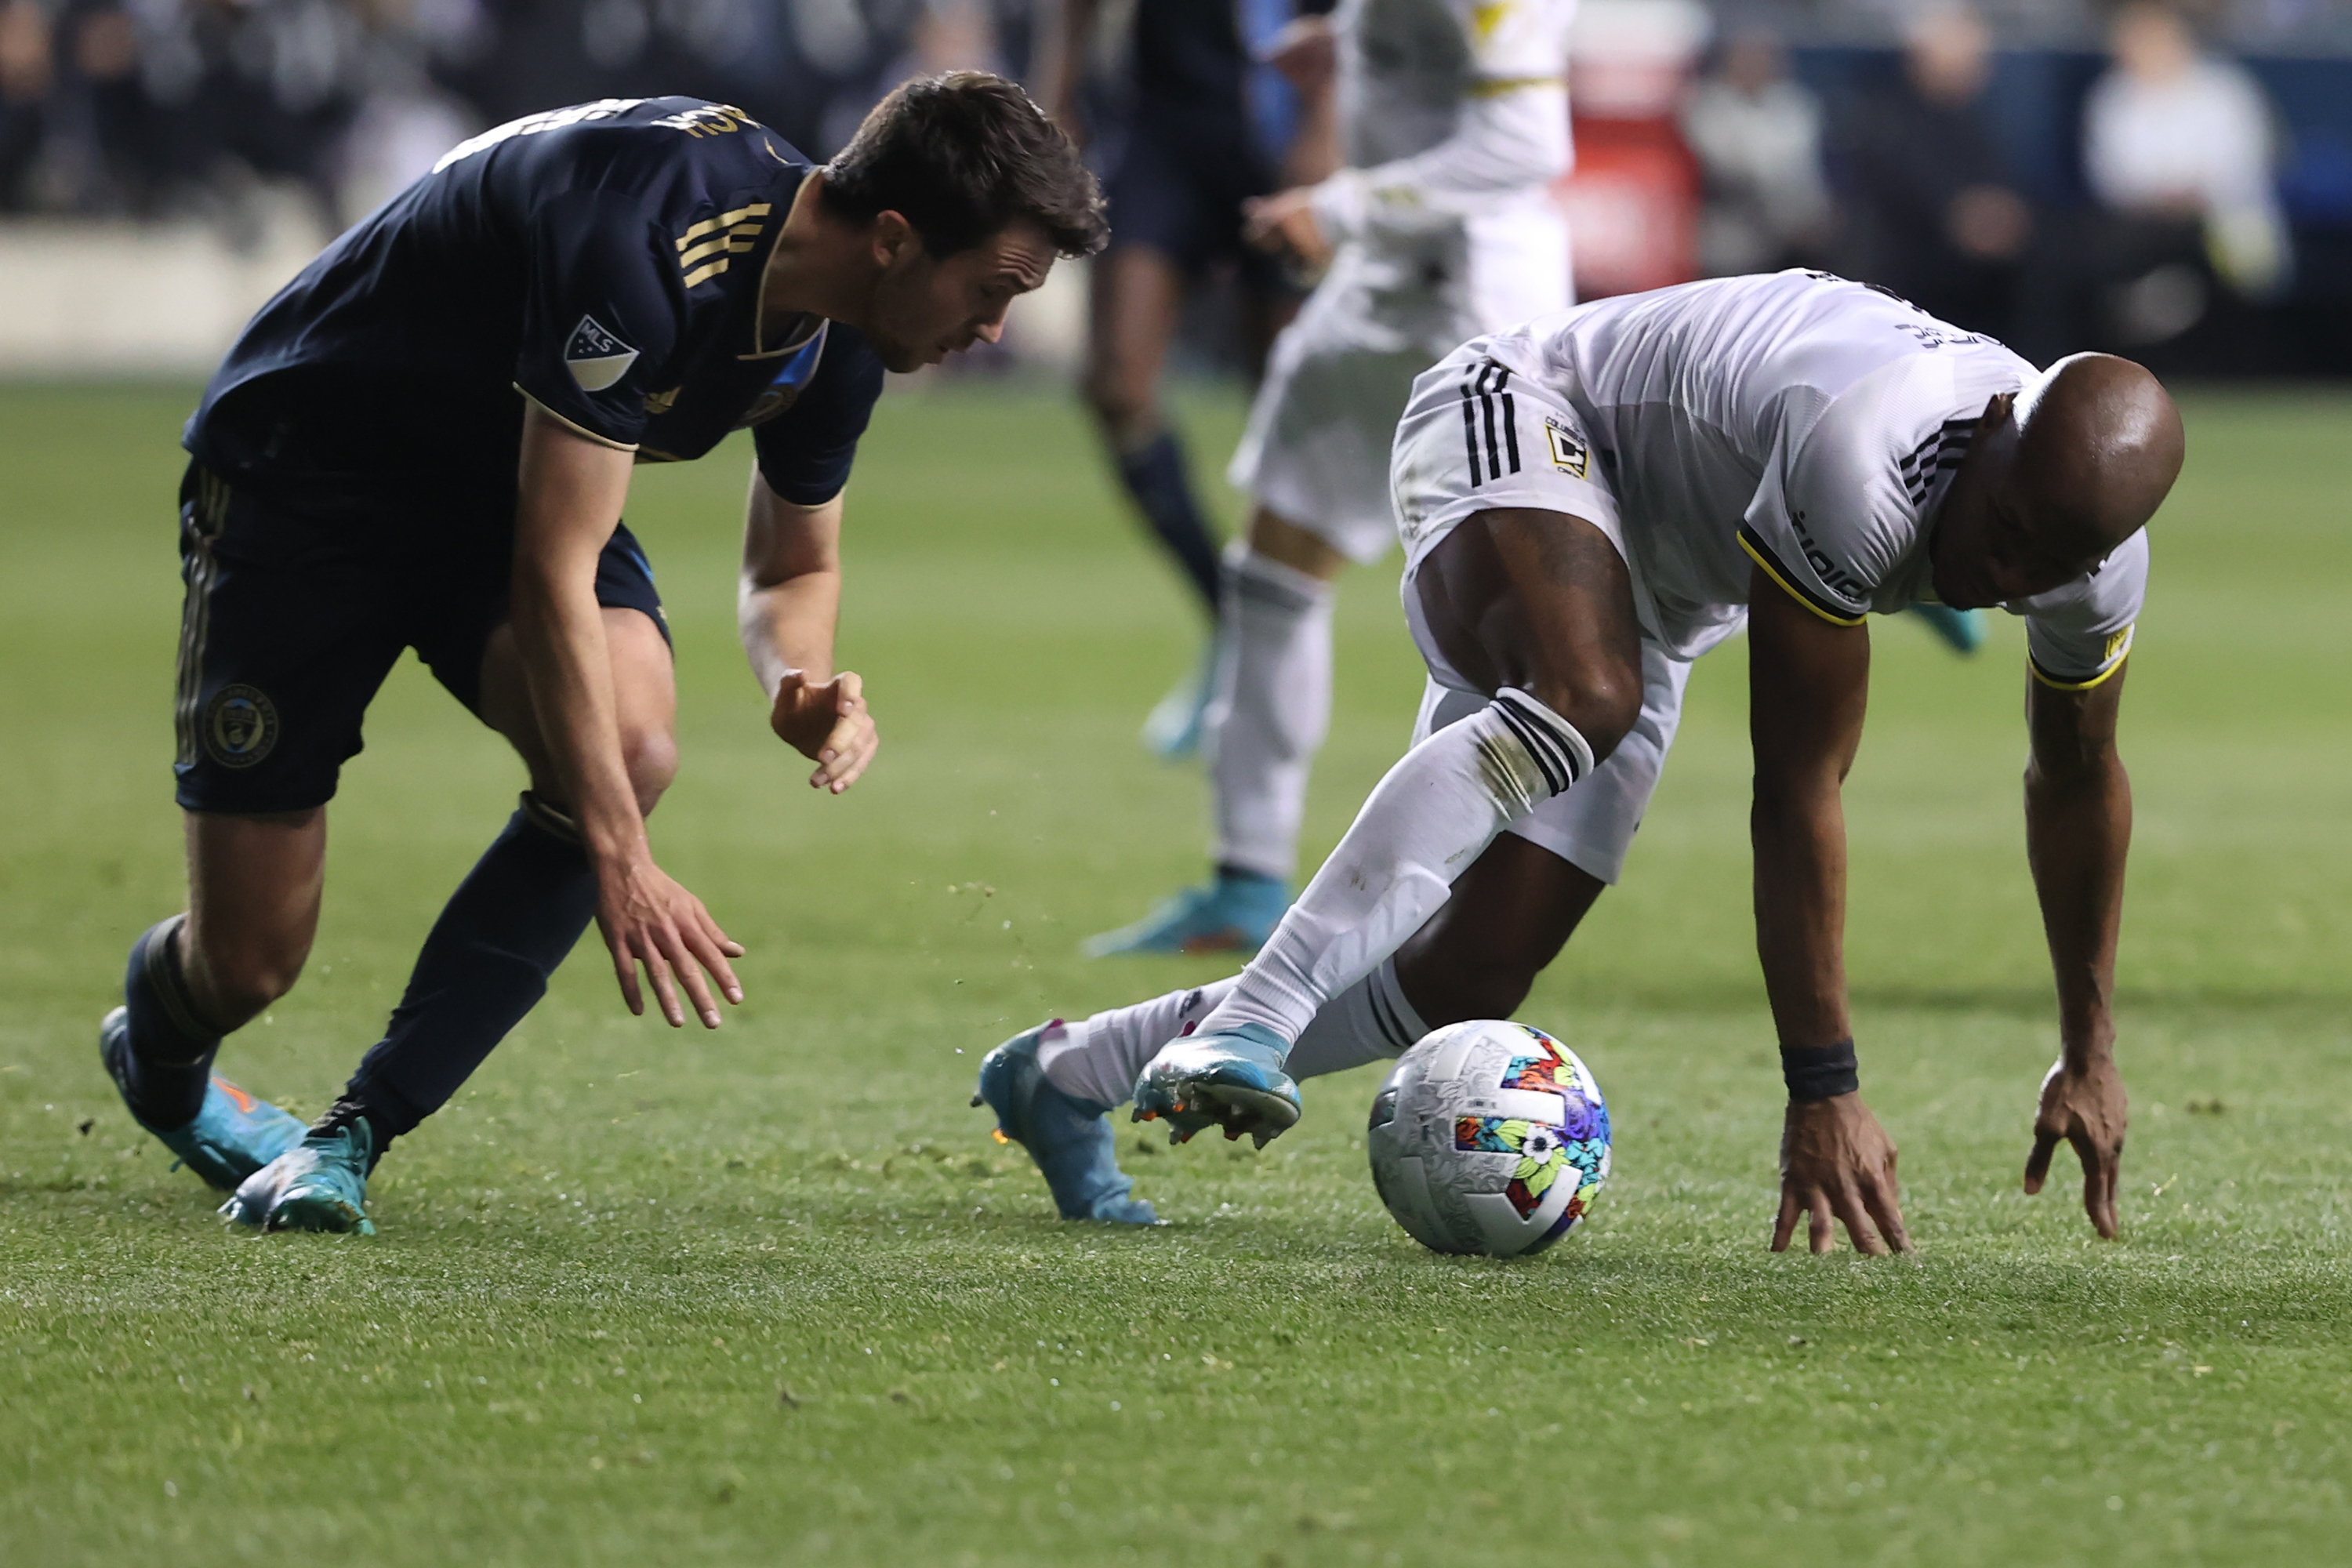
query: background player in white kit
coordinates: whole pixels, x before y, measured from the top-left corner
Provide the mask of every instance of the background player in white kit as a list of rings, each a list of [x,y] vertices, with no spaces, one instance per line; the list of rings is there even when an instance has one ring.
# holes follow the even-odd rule
[[[1904,1247],[1893,1144],[1860,1100],[1843,966],[1844,843],[1839,789],[1858,744],[1867,690],[1868,616],[1929,600],[1961,608],[1998,604],[2027,619],[2031,658],[2026,838],[2058,989],[2061,1056],[2044,1080],[2025,1182],[2038,1191],[2060,1138],[2082,1156],[2089,1217],[2111,1236],[2126,1115],[2110,1005],[2130,816],[2129,784],[2113,745],[2124,670],[2147,574],[2145,524],[2171,486],[2183,453],[2179,416],[2152,376],[2125,360],[2080,354],[2042,374],[1992,341],[1955,330],[1892,297],[1823,275],[1794,272],[1691,285],[1604,302],[1467,344],[1421,379],[1397,437],[1392,472],[1408,561],[1404,604],[1432,675],[1418,736],[1257,958],[1237,979],[1015,1037],[983,1064],[982,1093],[1044,1169],[1065,1214],[1137,1218],[1096,1107],[1118,1103],[1133,1071],[1139,1116],[1164,1115],[1183,1137],[1213,1123],[1265,1141],[1297,1120],[1300,1077],[1401,1052],[1431,1026],[1509,1013],[1579,921],[1633,836],[1672,732],[1687,661],[1748,624],[1757,789],[1753,820],[1759,947],[1789,1089],[1776,1250],[1808,1213],[1814,1251],[1832,1246],[1834,1216],[1865,1252]]]
[[[1214,803],[1214,876],[1131,926],[1094,940],[1093,952],[1255,951],[1286,907],[1309,766],[1327,730],[1330,702],[1332,583],[1347,561],[1375,561],[1395,539],[1387,481],[1389,444],[1416,376],[1467,337],[1564,308],[1572,301],[1566,221],[1548,188],[1571,161],[1564,70],[1574,0],[1343,0],[1332,18],[1340,134],[1349,166],[1318,184],[1281,192],[1251,206],[1251,237],[1324,276],[1294,322],[1279,336],[1230,476],[1254,500],[1245,538],[1227,557],[1221,645],[1204,737]]]

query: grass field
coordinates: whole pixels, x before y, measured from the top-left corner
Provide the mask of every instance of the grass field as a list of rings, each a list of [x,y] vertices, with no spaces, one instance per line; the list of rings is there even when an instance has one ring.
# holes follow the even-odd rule
[[[1373,1069],[1309,1086],[1307,1121],[1265,1152],[1120,1141],[1169,1226],[1140,1234],[1058,1224],[1026,1165],[964,1103],[980,1053],[1015,1027],[1129,999],[1208,973],[1190,961],[1087,964],[1073,949],[1199,870],[1200,783],[1142,754],[1135,722],[1192,653],[1187,608],[1115,511],[1076,419],[1055,395],[971,387],[886,401],[853,488],[845,660],[866,674],[886,750],[851,796],[818,799],[771,739],[730,631],[740,457],[642,475],[631,519],[656,561],[678,634],[684,773],[655,823],[656,851],[746,944],[749,1000],[715,1037],[629,1019],[591,950],[453,1106],[394,1151],[372,1192],[378,1238],[233,1236],[119,1106],[92,1049],[129,940],[182,895],[169,778],[177,390],[0,391],[0,1562],[68,1563],[1440,1563],[1511,1553],[1611,1563],[2319,1563],[2352,1552],[2352,548],[2341,475],[2352,397],[2308,391],[2195,396],[2189,472],[2164,515],[2125,718],[2139,812],[2121,972],[2122,1051],[2135,1097],[2121,1241],[2095,1241],[2071,1189],[2020,1195],[2033,1088],[2053,1050],[2050,985],[2021,849],[2021,634],[2010,623],[1976,661],[1948,658],[1910,624],[1880,625],[1873,721],[1849,796],[1854,851],[1852,959],[1866,1094],[1903,1145],[1911,1259],[1768,1256],[1780,1091],[1748,921],[1742,647],[1712,656],[1629,874],[1526,1007],[1593,1064],[1616,1112],[1616,1173],[1591,1224],[1554,1252],[1515,1265],[1424,1255],[1380,1210],[1360,1146]],[[509,809],[517,768],[412,662],[383,693],[337,804],[325,927],[303,984],[226,1053],[247,1086],[315,1113],[377,1030],[433,912]],[[1318,855],[1404,739],[1419,683],[1389,569],[1346,585],[1338,717],[1309,822]],[[1193,409],[1202,456],[1222,453],[1238,412],[1219,400]]]

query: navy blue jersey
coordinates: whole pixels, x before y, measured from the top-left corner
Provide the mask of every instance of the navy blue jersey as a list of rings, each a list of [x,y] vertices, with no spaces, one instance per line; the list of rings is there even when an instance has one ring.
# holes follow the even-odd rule
[[[884,377],[880,360],[855,330],[811,318],[761,320],[764,270],[809,162],[741,111],[698,99],[604,100],[523,118],[460,144],[427,175],[338,239],[258,313],[215,375],[184,437],[190,452],[234,482],[330,479],[447,491],[454,483],[513,488],[525,396],[586,437],[660,461],[700,457],[732,430],[754,425],[760,470],[782,498],[813,505],[839,493]]]

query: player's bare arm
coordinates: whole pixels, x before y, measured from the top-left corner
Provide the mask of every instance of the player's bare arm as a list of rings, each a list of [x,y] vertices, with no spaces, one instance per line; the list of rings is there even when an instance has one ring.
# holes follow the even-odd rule
[[[1847,863],[1841,788],[1857,752],[1868,699],[1869,644],[1867,626],[1833,625],[1757,569],[1750,586],[1751,731],[1756,773],[1751,823],[1758,948],[1783,1058],[1795,1063],[1780,1153],[1782,1192],[1771,1249],[1785,1250],[1801,1214],[1809,1216],[1809,1244],[1815,1254],[1832,1250],[1836,1224],[1843,1222],[1856,1250],[1872,1256],[1909,1247],[1899,1209],[1894,1143],[1853,1089],[1811,1099],[1797,1087],[1808,1058],[1852,1050],[1843,950]]]
[[[840,496],[814,506],[798,506],[777,496],[755,468],[750,483],[738,610],[739,630],[747,658],[771,704],[771,725],[779,737],[817,763],[810,786],[840,795],[860,776],[875,754],[879,740],[856,673],[834,670],[834,648],[842,581],[839,543],[843,501]]]
[[[634,459],[632,453],[582,437],[533,404],[527,412],[521,449],[511,605],[514,636],[541,734],[572,817],[598,876],[598,920],[631,1012],[643,1015],[644,998],[637,972],[642,965],[666,1021],[683,1026],[680,988],[707,1028],[722,1021],[704,972],[730,1003],[743,994],[728,960],[741,953],[693,894],[663,873],[653,859],[642,814],[622,755],[607,637],[594,591],[597,559],[620,520]]]
[[[2116,1195],[2126,1123],[2126,1096],[2115,1058],[2114,977],[2132,811],[2129,780],[2115,742],[2126,668],[2120,666],[2090,689],[2063,689],[2035,679],[2027,701],[2032,751],[2025,777],[2027,845],[2058,992],[2061,1054],[2043,1082],[2024,1180],[2029,1194],[2041,1191],[2058,1142],[2071,1143],[2083,1166],[2084,1210],[2102,1237],[2114,1237],[2119,1227]]]

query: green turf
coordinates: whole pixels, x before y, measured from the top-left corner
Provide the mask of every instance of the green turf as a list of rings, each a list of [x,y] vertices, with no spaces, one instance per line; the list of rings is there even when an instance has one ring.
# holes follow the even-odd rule
[[[1585,1231],[1525,1264],[1433,1258],[1380,1211],[1360,1151],[1371,1070],[1309,1086],[1307,1121],[1265,1152],[1121,1145],[1171,1226],[1144,1234],[1065,1226],[964,1100],[980,1052],[1010,1030],[1209,973],[1180,960],[1087,965],[1072,950],[1200,869],[1199,781],[1141,754],[1135,723],[1193,653],[1188,608],[1113,509],[1076,417],[1053,396],[974,388],[887,400],[852,489],[845,658],[866,674],[886,749],[850,797],[817,799],[772,741],[730,635],[740,458],[643,475],[632,518],[660,567],[679,637],[684,774],[655,822],[656,850],[746,943],[749,1003],[712,1038],[627,1018],[592,950],[454,1106],[395,1151],[373,1189],[377,1239],[234,1237],[118,1107],[91,1048],[129,939],[181,897],[170,762],[174,392],[0,392],[0,1562],[32,1563],[1440,1563],[1514,1554],[1575,1563],[2315,1563],[2352,1541],[2352,1351],[2345,1148],[2352,1130],[2352,544],[2341,496],[2352,400],[2312,391],[2194,398],[2189,471],[2163,519],[2125,721],[2140,813],[2121,973],[2122,1049],[2136,1097],[2121,1242],[2096,1243],[2067,1191],[2017,1193],[2034,1085],[2053,1047],[2049,986],[2018,831],[2022,655],[2014,626],[1964,664],[1909,624],[1880,625],[1877,701],[1853,786],[1854,974],[1866,1092],[1903,1144],[1913,1260],[1767,1256],[1779,1093],[1748,928],[1741,649],[1701,666],[1680,745],[1632,867],[1526,1009],[1587,1056],[1616,1112],[1617,1174]],[[302,986],[232,1045],[226,1065],[255,1089],[315,1112],[375,1033],[433,910],[509,809],[516,767],[412,662],[385,690],[337,805],[325,927]],[[1319,853],[1405,736],[1419,683],[1385,571],[1346,584],[1338,716],[1309,825]],[[1232,438],[1235,409],[1195,408],[1204,460]]]

